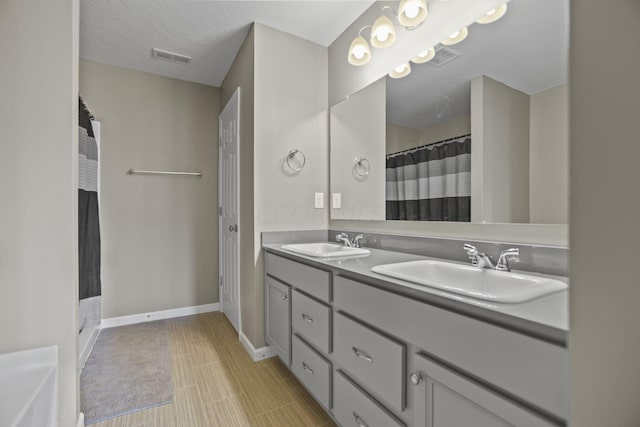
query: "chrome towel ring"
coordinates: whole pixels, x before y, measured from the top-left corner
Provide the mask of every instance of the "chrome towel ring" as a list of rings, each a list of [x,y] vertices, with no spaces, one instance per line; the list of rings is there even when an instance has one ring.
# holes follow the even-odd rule
[[[294,148],[289,151],[286,160],[287,166],[294,172],[300,172],[304,167],[306,163],[306,158],[303,152],[299,150]],[[292,160],[296,159],[297,157],[301,157],[301,162],[298,168],[292,165]]]
[[[356,157],[355,160],[354,168],[354,172],[358,177],[362,177],[362,178],[366,177],[369,173],[370,171],[371,165],[368,159],[364,157]]]

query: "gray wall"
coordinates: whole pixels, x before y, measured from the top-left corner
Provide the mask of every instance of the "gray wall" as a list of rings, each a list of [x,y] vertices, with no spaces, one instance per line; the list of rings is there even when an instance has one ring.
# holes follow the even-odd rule
[[[386,153],[389,154],[405,150],[459,136],[467,134],[471,132],[471,119],[470,115],[466,115],[423,129],[409,128],[389,123],[386,124]]]
[[[471,117],[472,151],[471,185],[472,189],[471,208],[473,222],[505,223],[529,223],[529,172],[530,100],[528,95],[486,76],[479,76],[471,81],[471,97],[472,113]]]
[[[334,208],[331,199],[331,218],[385,220],[385,201],[386,169],[385,152],[386,114],[385,108],[386,90],[386,79],[380,79],[330,109],[330,131],[331,139],[330,162],[330,200],[333,193],[341,193],[341,208]],[[369,162],[370,170],[366,177],[360,177],[354,174],[354,166],[356,157],[365,157]]]
[[[570,131],[570,213],[571,237],[570,270],[571,274],[570,317],[571,331],[569,336],[571,401],[570,414],[571,427],[634,427],[640,424],[640,367],[640,341],[638,337],[640,289],[637,248],[640,237],[640,204],[637,173],[640,154],[638,139],[638,120],[640,109],[640,50],[636,47],[640,36],[640,3],[636,0],[616,0],[603,7],[603,2],[594,0],[581,0],[571,2]]]
[[[254,62],[255,32],[253,27],[247,36],[221,86],[221,109],[223,109],[237,87],[241,87],[240,101],[239,162],[239,249],[241,254],[254,254],[254,180],[253,176],[254,158]],[[257,318],[255,311],[257,302],[256,297],[258,278],[257,276],[254,257],[249,255],[240,257],[240,287],[241,309],[241,327],[242,331],[252,343],[256,343],[256,334],[261,333],[262,325]]]
[[[217,181],[219,89],[212,87],[93,62],[80,61],[80,91],[95,117],[102,122],[101,148],[101,209],[103,318],[107,318],[218,302],[218,248]],[[127,172],[131,168],[176,171],[202,171],[203,178],[162,176],[131,176]]]
[[[569,122],[568,85],[566,84],[530,96],[530,110],[531,114],[530,125],[530,222],[537,223],[564,224],[568,222],[568,184],[569,172],[567,166],[569,162]]]
[[[256,335],[252,343],[257,347],[264,345],[262,254],[259,234],[264,231],[326,229],[328,225],[328,208],[314,209],[314,192],[326,192],[328,187],[328,106],[327,49],[306,40],[281,32],[260,24],[255,24],[255,105],[254,186],[255,244],[254,251],[256,266]],[[306,165],[300,173],[292,175],[287,172],[284,163],[287,154],[293,147],[303,151],[306,157]]]
[[[58,424],[65,427],[76,425],[78,412],[77,343],[78,280],[77,275],[77,120],[78,0],[3,0],[0,4],[0,52],[4,58],[0,73],[0,237],[0,354],[47,346],[57,346],[59,362]]]

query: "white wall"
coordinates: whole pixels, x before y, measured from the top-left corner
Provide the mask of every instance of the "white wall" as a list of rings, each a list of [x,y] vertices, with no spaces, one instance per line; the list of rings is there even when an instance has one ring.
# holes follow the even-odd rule
[[[331,219],[355,219],[384,220],[386,216],[385,196],[386,171],[385,150],[386,116],[385,104],[386,94],[386,79],[380,79],[330,109],[330,133],[331,137],[330,158],[330,187]],[[356,157],[363,157],[368,160],[369,174],[363,177],[355,175],[354,166]],[[333,192],[341,195],[341,208],[335,208],[332,203]],[[360,174],[366,173],[359,167]],[[361,167],[368,167],[365,162]]]
[[[535,223],[560,224],[566,224],[568,220],[568,199],[569,173],[567,165],[569,164],[569,120],[568,85],[566,84],[532,95],[530,99],[530,201],[530,222]]]
[[[264,231],[325,229],[328,224],[327,204],[324,209],[314,209],[314,192],[328,192],[328,111],[327,48],[257,23],[253,25],[255,33],[254,161],[254,210],[255,220],[256,300],[255,312],[257,324],[254,345],[259,346],[264,345],[263,310],[263,284],[260,233]],[[292,147],[303,151],[306,157],[306,165],[300,173],[291,175],[284,164],[287,154]]]
[[[471,81],[471,91],[472,114],[471,121],[472,145],[472,180],[471,213],[473,222],[504,223],[529,223],[529,135],[530,101],[528,95],[485,76],[480,76]]]
[[[640,50],[637,45],[640,38],[640,3],[636,0],[616,0],[605,4],[595,0],[571,1],[570,112],[570,208],[571,239],[570,268],[571,274],[569,351],[570,355],[570,426],[575,427],[637,427],[640,423],[640,342],[638,330],[640,323],[640,282],[638,272],[638,243],[640,239],[640,203],[637,174],[640,152],[638,141],[638,121],[640,109]]]
[[[114,317],[218,302],[218,247],[217,182],[219,89],[133,70],[87,61],[80,61],[80,89],[93,114],[102,122],[101,185],[101,214],[103,318]],[[131,168],[140,169],[176,171],[202,171],[202,178],[168,176],[142,176],[126,174]]]
[[[46,346],[57,346],[59,362],[58,426],[75,426],[79,412],[77,367],[78,353],[77,203],[78,111],[77,87],[78,47],[78,0],[3,0],[0,4],[0,52],[4,58],[0,71],[0,232],[0,354]]]

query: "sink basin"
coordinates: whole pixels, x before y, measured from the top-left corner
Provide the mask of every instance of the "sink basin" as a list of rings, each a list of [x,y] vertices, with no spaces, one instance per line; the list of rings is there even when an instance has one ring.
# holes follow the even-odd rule
[[[298,254],[312,257],[325,258],[366,255],[370,254],[370,250],[363,248],[355,248],[337,244],[327,243],[307,243],[303,244],[297,244],[283,245],[281,248]]]
[[[507,303],[517,303],[522,302],[567,289],[567,284],[561,281],[546,277],[511,272],[499,271],[452,263],[432,260],[422,260],[374,266],[371,271],[387,276],[470,297],[494,302]]]

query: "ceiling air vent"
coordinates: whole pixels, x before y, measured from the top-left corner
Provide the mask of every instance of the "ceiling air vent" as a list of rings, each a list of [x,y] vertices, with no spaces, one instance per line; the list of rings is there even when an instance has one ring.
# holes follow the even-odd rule
[[[154,48],[152,50],[152,57],[158,59],[174,62],[186,65],[190,63],[192,59],[192,57],[175,53],[160,49]]]
[[[460,56],[461,54],[447,47],[439,46],[436,50],[435,57],[427,63],[437,67],[440,67],[452,61]]]

